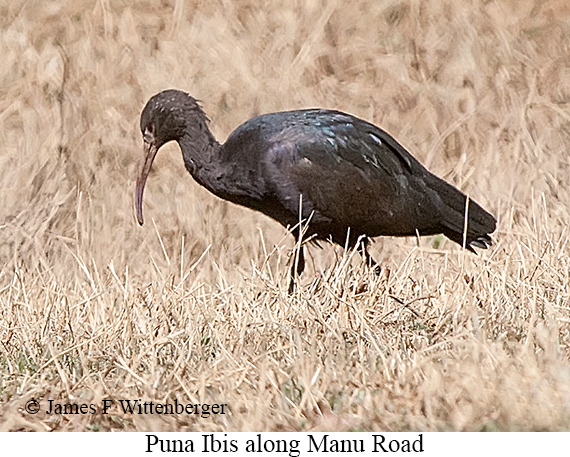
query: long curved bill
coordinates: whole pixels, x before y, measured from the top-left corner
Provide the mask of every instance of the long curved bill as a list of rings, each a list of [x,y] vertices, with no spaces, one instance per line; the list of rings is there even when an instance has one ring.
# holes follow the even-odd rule
[[[153,162],[158,150],[154,143],[147,143],[145,140],[144,147],[144,154],[145,156],[143,165],[136,180],[135,203],[137,220],[140,225],[143,225],[144,221],[142,208],[144,188]]]

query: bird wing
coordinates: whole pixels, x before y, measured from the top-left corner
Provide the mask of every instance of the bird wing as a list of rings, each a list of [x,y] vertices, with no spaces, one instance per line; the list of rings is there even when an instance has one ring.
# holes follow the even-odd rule
[[[382,169],[387,175],[394,176],[402,173],[402,166],[410,172],[414,164],[419,164],[410,153],[403,148],[397,141],[384,131],[370,123],[341,112],[323,112],[317,111],[315,114],[316,124],[321,124],[320,135],[315,135],[316,139],[326,146],[331,156],[337,155],[341,159],[345,160],[364,170]]]
[[[435,211],[426,191],[423,176],[430,173],[389,134],[367,122],[344,113],[322,110],[309,110],[302,112],[302,117],[278,130],[269,139],[270,148],[266,157],[267,183],[280,183],[273,189],[283,205],[288,205],[288,210],[298,214],[299,208],[299,196],[303,195],[303,218],[311,216],[313,221],[330,221],[339,226],[349,227],[372,236],[387,234],[414,235],[413,227],[429,222],[421,220],[426,209]]]

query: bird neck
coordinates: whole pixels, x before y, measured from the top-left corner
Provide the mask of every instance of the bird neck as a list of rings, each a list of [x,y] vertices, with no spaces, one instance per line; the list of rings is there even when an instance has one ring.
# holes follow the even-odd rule
[[[190,129],[178,140],[183,156],[185,166],[188,171],[198,183],[215,193],[215,172],[219,159],[220,144],[215,138],[205,122],[201,125],[195,125]]]

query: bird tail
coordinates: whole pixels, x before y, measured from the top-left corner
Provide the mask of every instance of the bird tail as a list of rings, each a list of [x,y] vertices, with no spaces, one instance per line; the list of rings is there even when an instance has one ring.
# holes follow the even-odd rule
[[[496,219],[473,200],[448,183],[433,175],[433,179],[430,186],[437,194],[445,206],[441,210],[441,217],[440,224],[443,234],[453,241],[463,246],[470,251],[475,253],[474,247],[486,249],[492,244],[492,239],[489,235],[494,232],[496,227]]]

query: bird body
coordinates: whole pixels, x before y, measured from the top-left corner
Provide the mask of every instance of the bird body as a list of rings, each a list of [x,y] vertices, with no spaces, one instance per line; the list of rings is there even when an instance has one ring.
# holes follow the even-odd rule
[[[317,240],[329,239],[341,245],[355,246],[358,241],[369,237],[431,235],[441,233],[472,251],[474,247],[485,248],[492,243],[489,234],[495,230],[496,219],[457,189],[431,173],[389,134],[368,122],[348,114],[332,110],[312,109],[265,114],[251,119],[237,128],[221,146],[209,131],[207,117],[194,99],[184,92],[169,89],[150,98],[141,115],[141,128],[147,149],[145,164],[137,181],[137,217],[142,225],[142,197],[145,181],[157,151],[167,141],[176,140],[181,147],[185,165],[195,180],[220,198],[263,212],[286,227],[293,227],[301,220],[308,221],[307,234]]]
[[[373,125],[356,117],[336,111],[314,109],[267,114],[251,119],[236,129],[220,149],[220,162],[235,164],[223,182],[246,183],[245,195],[252,199],[247,202],[234,201],[266,213],[286,226],[294,226],[299,220],[299,202],[302,195],[302,220],[312,219],[307,232],[319,239],[330,239],[339,244],[344,244],[349,226],[355,241],[361,236],[410,236],[449,233],[455,241],[462,242],[466,197],[461,193],[428,171],[387,133]],[[478,218],[488,225],[494,224],[494,219],[474,202],[470,201],[472,223],[476,225]],[[479,238],[481,229],[468,231],[467,244]],[[226,194],[221,197],[233,201],[232,195]]]

